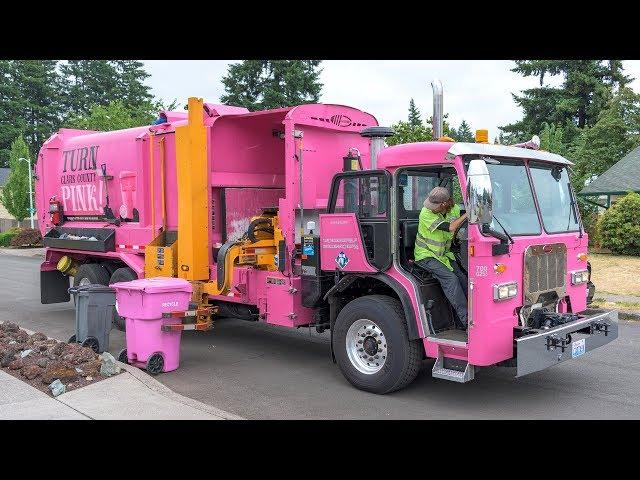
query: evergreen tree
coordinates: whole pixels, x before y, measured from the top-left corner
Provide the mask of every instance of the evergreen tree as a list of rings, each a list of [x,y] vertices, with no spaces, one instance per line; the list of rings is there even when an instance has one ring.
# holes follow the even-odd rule
[[[598,115],[611,97],[613,88],[622,88],[632,80],[623,74],[622,62],[618,60],[516,60],[516,66],[511,70],[526,77],[533,76],[539,77],[540,87],[524,90],[521,95],[512,94],[516,104],[524,110],[524,117],[521,121],[499,128],[509,136],[509,143],[528,140],[534,132],[538,131],[545,121],[550,124],[561,125],[570,122],[580,129],[592,125],[597,121]],[[564,81],[561,87],[549,87],[544,84],[545,75],[563,75]]]
[[[37,151],[49,135],[58,127],[61,117],[61,107],[60,100],[61,80],[56,67],[57,62],[52,60],[9,60],[11,61],[0,61],[0,166],[6,166],[10,147],[15,138],[22,134],[27,144],[32,151]]]
[[[23,137],[20,136],[12,142],[9,155],[10,174],[7,182],[0,193],[0,201],[9,213],[19,221],[23,220],[30,217],[29,210],[30,206],[29,193],[29,177],[30,173],[27,162],[19,158],[29,159],[29,149]],[[31,159],[33,165],[33,159]]]
[[[631,150],[640,144],[640,139],[638,135],[637,110],[640,103],[640,97],[627,89],[622,89],[607,105],[601,112],[595,125],[582,131],[571,150],[571,156],[575,163],[574,176],[574,184],[577,191],[581,191],[587,179],[601,174],[618,161]]]
[[[564,156],[566,155],[566,146],[563,142],[563,128],[544,122],[543,125],[543,130],[540,134],[540,149]]]
[[[463,119],[461,123],[459,128],[455,132],[455,136],[453,137],[456,141],[461,142],[475,142],[475,137],[468,123]]]
[[[221,102],[254,110],[270,109],[315,102],[319,101],[322,85],[319,81],[320,69],[318,68],[321,62],[317,60],[244,60],[239,63],[230,65],[227,74],[222,80],[226,92],[221,97]]]
[[[64,92],[66,116],[88,114],[93,105],[107,105],[112,101],[116,100],[122,88],[119,84],[118,73],[112,61],[105,60],[71,60],[62,63],[60,68],[64,79]]]
[[[116,60],[111,62],[117,73],[117,79],[115,91],[115,96],[117,100],[122,102],[123,105],[134,110],[141,110],[148,109],[151,105],[153,98],[150,92],[150,88],[144,82],[150,75],[144,70],[142,62],[134,60]]]
[[[409,106],[408,123],[413,127],[420,127],[423,123],[420,112],[415,105],[414,99],[412,97],[410,100]]]

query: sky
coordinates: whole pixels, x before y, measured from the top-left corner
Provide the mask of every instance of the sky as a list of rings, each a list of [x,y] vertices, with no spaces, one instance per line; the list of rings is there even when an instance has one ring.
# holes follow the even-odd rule
[[[492,141],[499,133],[498,127],[519,120],[523,113],[513,100],[511,93],[538,86],[538,79],[533,77],[525,78],[509,70],[515,65],[513,61],[499,60],[448,61],[386,60],[327,60],[322,62],[321,82],[323,86],[320,102],[346,105],[363,110],[374,115],[380,125],[388,126],[398,121],[407,119],[409,101],[412,97],[425,119],[432,115],[432,92],[430,83],[433,78],[439,78],[443,85],[444,112],[449,114],[448,122],[457,128],[464,118],[473,130],[483,128],[489,130],[489,137]],[[221,79],[226,73],[228,65],[237,61],[213,60],[209,61],[157,60],[144,62],[147,72],[152,75],[146,80],[155,96],[167,102],[177,99],[181,103],[191,96],[202,97],[206,102],[217,103],[224,91]],[[625,73],[635,79],[630,86],[640,93],[640,61],[624,61]],[[563,82],[561,77],[545,77],[545,84],[556,86]]]

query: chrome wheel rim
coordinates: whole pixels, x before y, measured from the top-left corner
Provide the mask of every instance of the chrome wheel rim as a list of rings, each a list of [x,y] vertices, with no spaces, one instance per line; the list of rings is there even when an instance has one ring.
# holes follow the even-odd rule
[[[83,286],[91,284],[91,282],[88,278],[84,277],[80,280],[79,285],[79,286]]]
[[[358,319],[349,327],[346,337],[346,348],[348,357],[353,366],[360,372],[369,375],[379,372],[383,367],[388,356],[387,341],[384,333],[376,323],[368,319]]]

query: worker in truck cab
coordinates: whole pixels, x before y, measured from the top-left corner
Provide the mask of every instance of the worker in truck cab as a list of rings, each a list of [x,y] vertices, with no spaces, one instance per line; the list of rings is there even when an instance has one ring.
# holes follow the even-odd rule
[[[453,307],[464,328],[467,326],[467,277],[458,264],[450,248],[454,233],[458,227],[466,218],[467,214],[460,216],[460,208],[455,205],[448,189],[444,187],[434,187],[425,200],[419,216],[418,232],[416,238],[414,253],[415,264],[432,274],[439,282],[445,295]]]

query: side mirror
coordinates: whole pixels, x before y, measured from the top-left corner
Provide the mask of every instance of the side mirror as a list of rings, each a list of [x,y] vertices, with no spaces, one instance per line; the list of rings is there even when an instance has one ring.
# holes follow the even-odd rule
[[[490,224],[493,218],[492,205],[492,187],[487,166],[485,161],[481,159],[475,159],[470,162],[467,173],[467,180],[468,220],[469,224]]]

